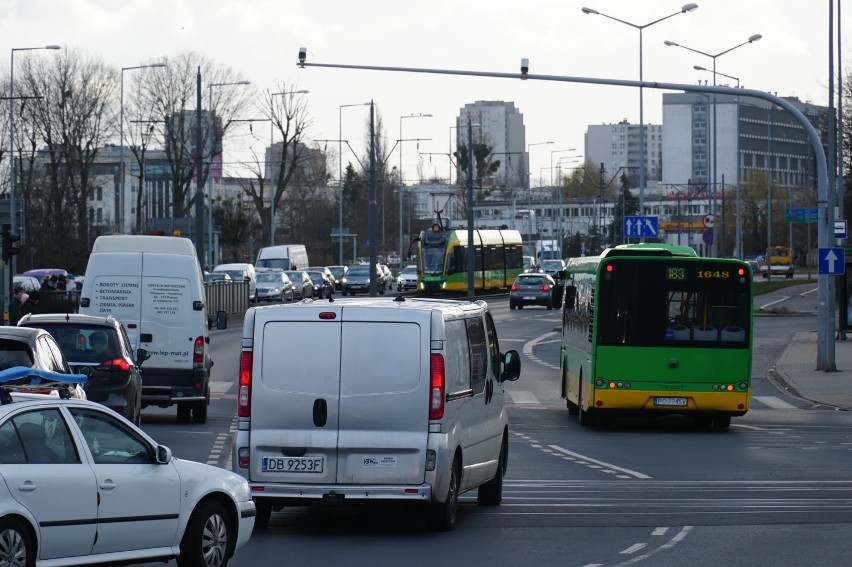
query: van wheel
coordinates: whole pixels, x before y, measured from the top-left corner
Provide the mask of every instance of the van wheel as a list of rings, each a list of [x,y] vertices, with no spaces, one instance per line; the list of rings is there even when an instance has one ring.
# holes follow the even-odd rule
[[[457,515],[460,477],[458,458],[455,457],[452,464],[449,485],[445,501],[442,503],[434,503],[431,512],[431,525],[435,531],[450,531],[453,529]]]
[[[0,564],[13,566],[28,567],[33,567],[35,564],[35,550],[29,534],[20,520],[14,518],[0,519]]]
[[[254,527],[254,529],[261,530],[266,529],[271,518],[272,508],[272,504],[263,500],[255,500],[256,512]]]
[[[484,485],[480,486],[478,490],[477,501],[479,505],[486,505],[490,506],[499,505],[502,500],[502,495],[503,481],[507,466],[508,441],[504,433],[498,460],[498,466],[494,477]]]
[[[177,421],[180,423],[189,423],[191,419],[191,406],[186,403],[178,403],[177,406]]]

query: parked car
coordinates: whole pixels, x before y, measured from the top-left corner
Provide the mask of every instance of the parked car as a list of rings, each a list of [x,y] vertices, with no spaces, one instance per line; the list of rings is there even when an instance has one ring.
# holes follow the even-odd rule
[[[334,265],[332,266],[326,266],[329,270],[334,278],[335,291],[338,291],[342,289],[342,280],[346,273],[348,267],[341,265]]]
[[[207,284],[210,283],[229,283],[233,281],[233,280],[229,274],[225,272],[212,272],[203,275],[203,283]]]
[[[305,271],[299,270],[295,270],[293,271],[284,271],[284,273],[291,281],[294,287],[294,297],[300,300],[306,298],[313,297],[313,283],[309,275]]]
[[[254,524],[256,511],[246,480],[222,468],[175,458],[168,447],[159,444],[146,433],[106,407],[91,401],[50,396],[18,395],[15,386],[0,383],[0,486],[0,563],[30,567],[39,564],[83,565],[140,563],[176,559],[180,567],[224,567],[235,551],[248,543]],[[14,328],[18,331],[48,334],[38,329]]]
[[[313,297],[326,298],[333,296],[333,284],[327,279],[325,274],[323,271],[311,269],[304,270],[310,278],[313,285]]]
[[[141,422],[142,396],[142,362],[148,358],[148,351],[141,349],[134,353],[125,329],[121,322],[113,316],[101,317],[77,314],[28,314],[21,319],[17,326],[44,329],[55,339],[67,361],[75,368],[76,372],[88,376],[84,388],[87,399],[107,406],[138,426]]]
[[[562,259],[548,259],[541,262],[541,271],[552,277],[555,280],[558,273],[564,269],[566,265]]]
[[[281,302],[294,300],[294,287],[288,276],[282,270],[266,269],[258,269],[256,274],[257,280],[257,301],[277,301]]]
[[[554,292],[556,285],[554,279],[549,275],[542,273],[523,273],[518,275],[510,290],[509,305],[511,309],[521,309],[526,305],[541,305],[546,306],[549,310],[554,308]]]
[[[73,371],[55,340],[48,332],[42,329],[0,326],[0,372],[18,367],[25,367],[37,370],[62,374],[72,374]],[[83,387],[75,386],[69,389],[73,396],[82,399],[87,398]]]
[[[368,264],[351,265],[342,281],[342,286],[341,291],[344,296],[348,294],[353,295],[357,293],[370,293],[370,268]],[[384,287],[378,286],[378,292],[384,294]]]
[[[27,294],[31,293],[33,291],[39,290],[41,284],[40,280],[31,276],[27,276],[17,275],[13,277],[13,289],[19,286],[22,287]]]
[[[397,279],[397,291],[401,292],[404,291],[417,290],[418,270],[416,265],[408,265],[400,273]]]
[[[335,278],[333,274],[328,267],[321,266],[323,267],[308,267],[303,269],[309,273],[317,271],[322,273],[323,280],[326,284],[326,286],[330,288],[332,293],[337,289],[335,286]]]

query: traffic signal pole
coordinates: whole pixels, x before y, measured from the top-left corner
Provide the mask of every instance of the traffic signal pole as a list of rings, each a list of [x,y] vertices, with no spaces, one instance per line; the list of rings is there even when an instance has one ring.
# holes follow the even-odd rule
[[[18,243],[21,239],[20,234],[11,232],[11,224],[3,224],[0,233],[2,236],[2,258],[6,275],[4,279],[4,303],[3,324],[5,325],[10,320],[9,315],[9,307],[11,298],[13,291],[14,264],[13,259],[21,250]]]

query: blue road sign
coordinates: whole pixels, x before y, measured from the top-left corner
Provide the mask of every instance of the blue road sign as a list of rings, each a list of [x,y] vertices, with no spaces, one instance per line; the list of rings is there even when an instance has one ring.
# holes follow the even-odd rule
[[[834,220],[834,238],[839,239],[847,239],[847,224],[846,220]]]
[[[819,248],[818,252],[819,264],[819,274],[837,275],[841,275],[845,273],[845,250],[841,247],[834,247],[830,248]]]
[[[658,236],[658,216],[624,216],[624,235],[627,237],[654,237]]]

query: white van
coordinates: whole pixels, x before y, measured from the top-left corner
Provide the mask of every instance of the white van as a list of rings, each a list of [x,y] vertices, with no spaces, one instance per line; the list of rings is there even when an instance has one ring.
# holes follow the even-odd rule
[[[260,249],[255,264],[257,268],[269,268],[287,270],[305,270],[309,265],[308,256],[305,246],[300,244],[290,244],[288,245],[282,245],[266,247]]]
[[[210,369],[213,364],[209,354],[208,322],[202,276],[194,245],[188,238],[138,235],[109,235],[97,237],[88,262],[80,303],[80,313],[98,316],[113,315],[123,323],[134,350],[144,347],[151,355],[145,365],[142,388],[142,408],[151,405],[165,407],[177,405],[178,421],[205,423],[210,396],[209,381]]]
[[[231,263],[217,265],[212,272],[223,272],[228,274],[233,281],[244,281],[248,283],[249,301],[256,302],[257,280],[256,271],[253,265],[248,263]]]
[[[238,393],[238,429],[233,446],[234,471],[248,479],[257,508],[256,527],[266,526],[273,509],[330,501],[387,500],[429,503],[433,527],[449,531],[455,522],[459,494],[477,487],[479,504],[499,505],[508,455],[508,420],[502,383],[520,376],[520,358],[516,351],[501,353],[494,323],[486,303],[399,297],[392,302],[374,298],[311,302],[248,309],[244,322]]]

